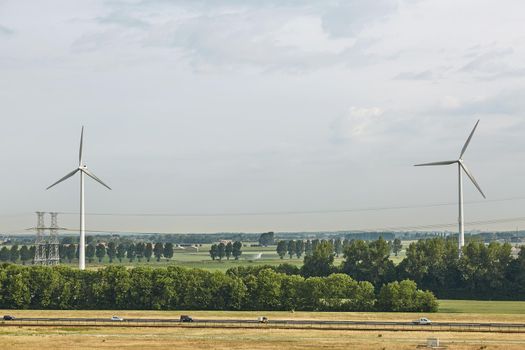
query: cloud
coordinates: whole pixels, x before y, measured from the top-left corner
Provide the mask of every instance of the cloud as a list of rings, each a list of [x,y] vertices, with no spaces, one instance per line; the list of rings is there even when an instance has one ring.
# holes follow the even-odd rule
[[[424,70],[426,71],[412,72],[403,72],[399,73],[396,77],[393,78],[396,80],[431,80],[435,79],[434,73],[433,72],[429,70]]]
[[[475,54],[469,53],[468,57],[474,57],[460,68],[460,72],[473,74],[480,79],[489,80],[494,80],[504,78],[516,78],[525,76],[525,67],[521,66],[515,66],[512,60],[514,53],[515,55],[514,49],[509,47],[507,48],[497,48],[483,51],[483,52]]]
[[[381,124],[384,111],[382,108],[376,107],[359,107],[351,106],[345,115],[336,119],[333,123],[332,127],[334,134],[335,141],[358,140],[369,139],[383,127]]]
[[[9,36],[15,33],[14,32],[14,31],[6,26],[0,25],[0,35]]]

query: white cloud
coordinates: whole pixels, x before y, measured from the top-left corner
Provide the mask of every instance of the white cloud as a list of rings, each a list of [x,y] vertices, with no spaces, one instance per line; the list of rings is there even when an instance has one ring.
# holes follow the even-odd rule
[[[351,106],[346,115],[335,120],[333,126],[336,139],[341,140],[352,140],[367,139],[373,136],[374,132],[377,132],[380,127],[382,117],[384,113],[384,109],[377,107],[359,107]]]

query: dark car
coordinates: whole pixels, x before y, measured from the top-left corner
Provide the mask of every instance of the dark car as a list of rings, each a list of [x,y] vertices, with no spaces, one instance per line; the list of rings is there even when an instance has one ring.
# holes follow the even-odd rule
[[[15,318],[14,316],[8,315],[4,315],[3,318],[3,320],[14,320]]]
[[[180,318],[180,322],[193,322],[193,321],[192,317],[191,317],[187,315],[181,315]]]

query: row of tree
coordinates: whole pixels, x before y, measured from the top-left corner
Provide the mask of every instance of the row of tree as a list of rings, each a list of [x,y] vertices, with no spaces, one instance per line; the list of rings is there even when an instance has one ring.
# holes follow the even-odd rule
[[[214,260],[218,259],[221,261],[225,256],[229,260],[233,256],[237,261],[242,254],[242,244],[239,240],[234,242],[230,242],[226,243],[221,242],[217,244],[212,244],[212,245],[209,251],[210,257]]]
[[[417,241],[410,244],[406,251],[406,257],[396,266],[390,258],[391,250],[389,243],[382,239],[367,242],[359,240],[350,241],[344,248],[344,261],[338,266],[334,265],[335,252],[331,241],[321,241],[312,254],[305,256],[303,265],[297,272],[304,277],[317,276],[327,276],[333,273],[345,273],[357,281],[370,281],[378,291],[386,283],[407,279],[415,281],[420,288],[431,291],[441,298],[464,299],[476,299],[525,300],[525,247],[522,247],[516,257],[512,255],[512,246],[507,243],[492,242],[488,245],[481,242],[469,242],[463,248],[460,256],[456,239],[434,238]]]
[[[327,277],[305,277],[275,272],[272,268],[261,269],[257,273],[239,276],[235,274],[169,266],[164,268],[137,267],[130,269],[120,266],[109,266],[95,271],[74,269],[66,266],[47,267],[43,266],[25,266],[4,263],[0,267],[0,309],[144,309],[167,310],[182,309],[191,310],[286,310],[353,311],[422,311],[429,312],[437,310],[437,302],[432,293],[419,290],[414,282],[408,280],[385,285],[377,294],[370,282],[359,282],[344,274],[333,274]]]
[[[148,262],[154,257],[157,262],[164,258],[169,261],[174,256],[174,247],[172,243],[133,243],[126,244],[124,243],[117,244],[111,241],[107,245],[103,243],[91,243],[86,246],[85,255],[88,262],[92,263],[96,257],[99,263],[107,256],[110,263],[117,259],[120,262],[127,259],[130,263],[136,260],[140,262],[144,259]],[[11,262],[15,263],[19,261],[24,265],[29,262],[33,261],[35,254],[35,246],[22,246],[14,245],[9,248],[5,246],[0,249],[0,262]],[[79,257],[79,246],[74,244],[59,244],[59,257],[62,262],[68,261],[70,263]]]
[[[291,260],[295,256],[300,259],[303,255],[307,256],[311,256],[316,247],[322,242],[330,242],[331,253],[338,257],[341,255],[346,247],[350,246],[351,242],[357,241],[346,239],[337,238],[332,240],[321,240],[317,239],[313,240],[281,240],[277,243],[276,252],[282,260],[287,254]],[[397,257],[403,246],[400,239],[398,238],[387,242],[389,249]]]

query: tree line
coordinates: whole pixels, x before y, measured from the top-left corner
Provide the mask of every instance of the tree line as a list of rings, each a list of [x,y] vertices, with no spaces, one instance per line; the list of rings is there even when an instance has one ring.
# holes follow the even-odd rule
[[[432,293],[419,290],[414,282],[407,280],[385,284],[377,294],[371,282],[353,280],[349,275],[339,273],[324,277],[305,277],[277,272],[270,268],[263,268],[249,274],[236,269],[229,270],[225,273],[171,266],[165,267],[136,267],[129,269],[122,266],[109,266],[96,270],[79,270],[64,266],[24,266],[5,263],[0,266],[0,309],[108,309],[201,310],[287,310],[328,311],[416,311],[427,312],[436,311],[438,306],[436,299]]]
[[[318,239],[310,240],[279,240],[276,247],[276,251],[280,258],[280,259],[284,259],[287,255],[291,260],[294,256],[300,259],[303,255],[307,256],[311,256],[313,252],[319,244],[319,243],[327,241],[331,243],[328,247],[331,249],[331,253],[338,257],[342,254],[345,248],[349,246],[351,242],[358,241],[360,240],[351,239],[345,239],[338,238],[330,240],[322,240]],[[386,242],[391,252],[398,256],[398,254],[402,249],[403,245],[399,238],[397,238]]]
[[[468,299],[525,300],[525,247],[521,247],[516,257],[512,253],[512,246],[508,243],[471,241],[466,244],[459,255],[457,240],[448,238],[438,238],[426,239],[411,243],[406,250],[406,256],[397,266],[389,259],[395,245],[381,239],[373,241],[352,240],[338,244],[337,240],[305,242],[304,259],[303,266],[291,272],[305,277],[316,276],[327,276],[334,273],[343,273],[359,281],[370,281],[378,291],[382,286],[391,282],[407,279],[415,281],[420,288],[432,291],[438,298]],[[279,255],[300,256],[301,252],[298,242],[280,241],[277,247]],[[333,264],[338,253],[344,257],[340,265]],[[310,244],[314,250],[310,251]]]
[[[148,263],[153,258],[158,262],[163,258],[168,261],[173,258],[174,252],[174,247],[172,243],[145,243],[141,242],[135,243],[121,243],[117,244],[111,241],[106,244],[102,243],[91,243],[86,245],[85,252],[86,259],[90,263],[97,259],[99,263],[107,256],[110,263],[113,263],[116,259],[120,262],[125,261],[131,262],[136,261],[141,262],[144,258]],[[14,245],[9,248],[5,246],[0,249],[0,262],[11,262],[15,263],[19,261],[24,265],[29,262],[33,262],[36,247],[24,245],[20,247],[18,245]],[[70,263],[79,257],[79,245],[73,244],[59,244],[59,257],[62,262],[66,261]]]
[[[242,254],[242,244],[239,240],[234,242],[226,242],[228,243],[221,242],[217,244],[212,244],[209,251],[210,257],[214,260],[218,259],[221,261],[225,256],[229,260],[233,256],[237,261]]]

